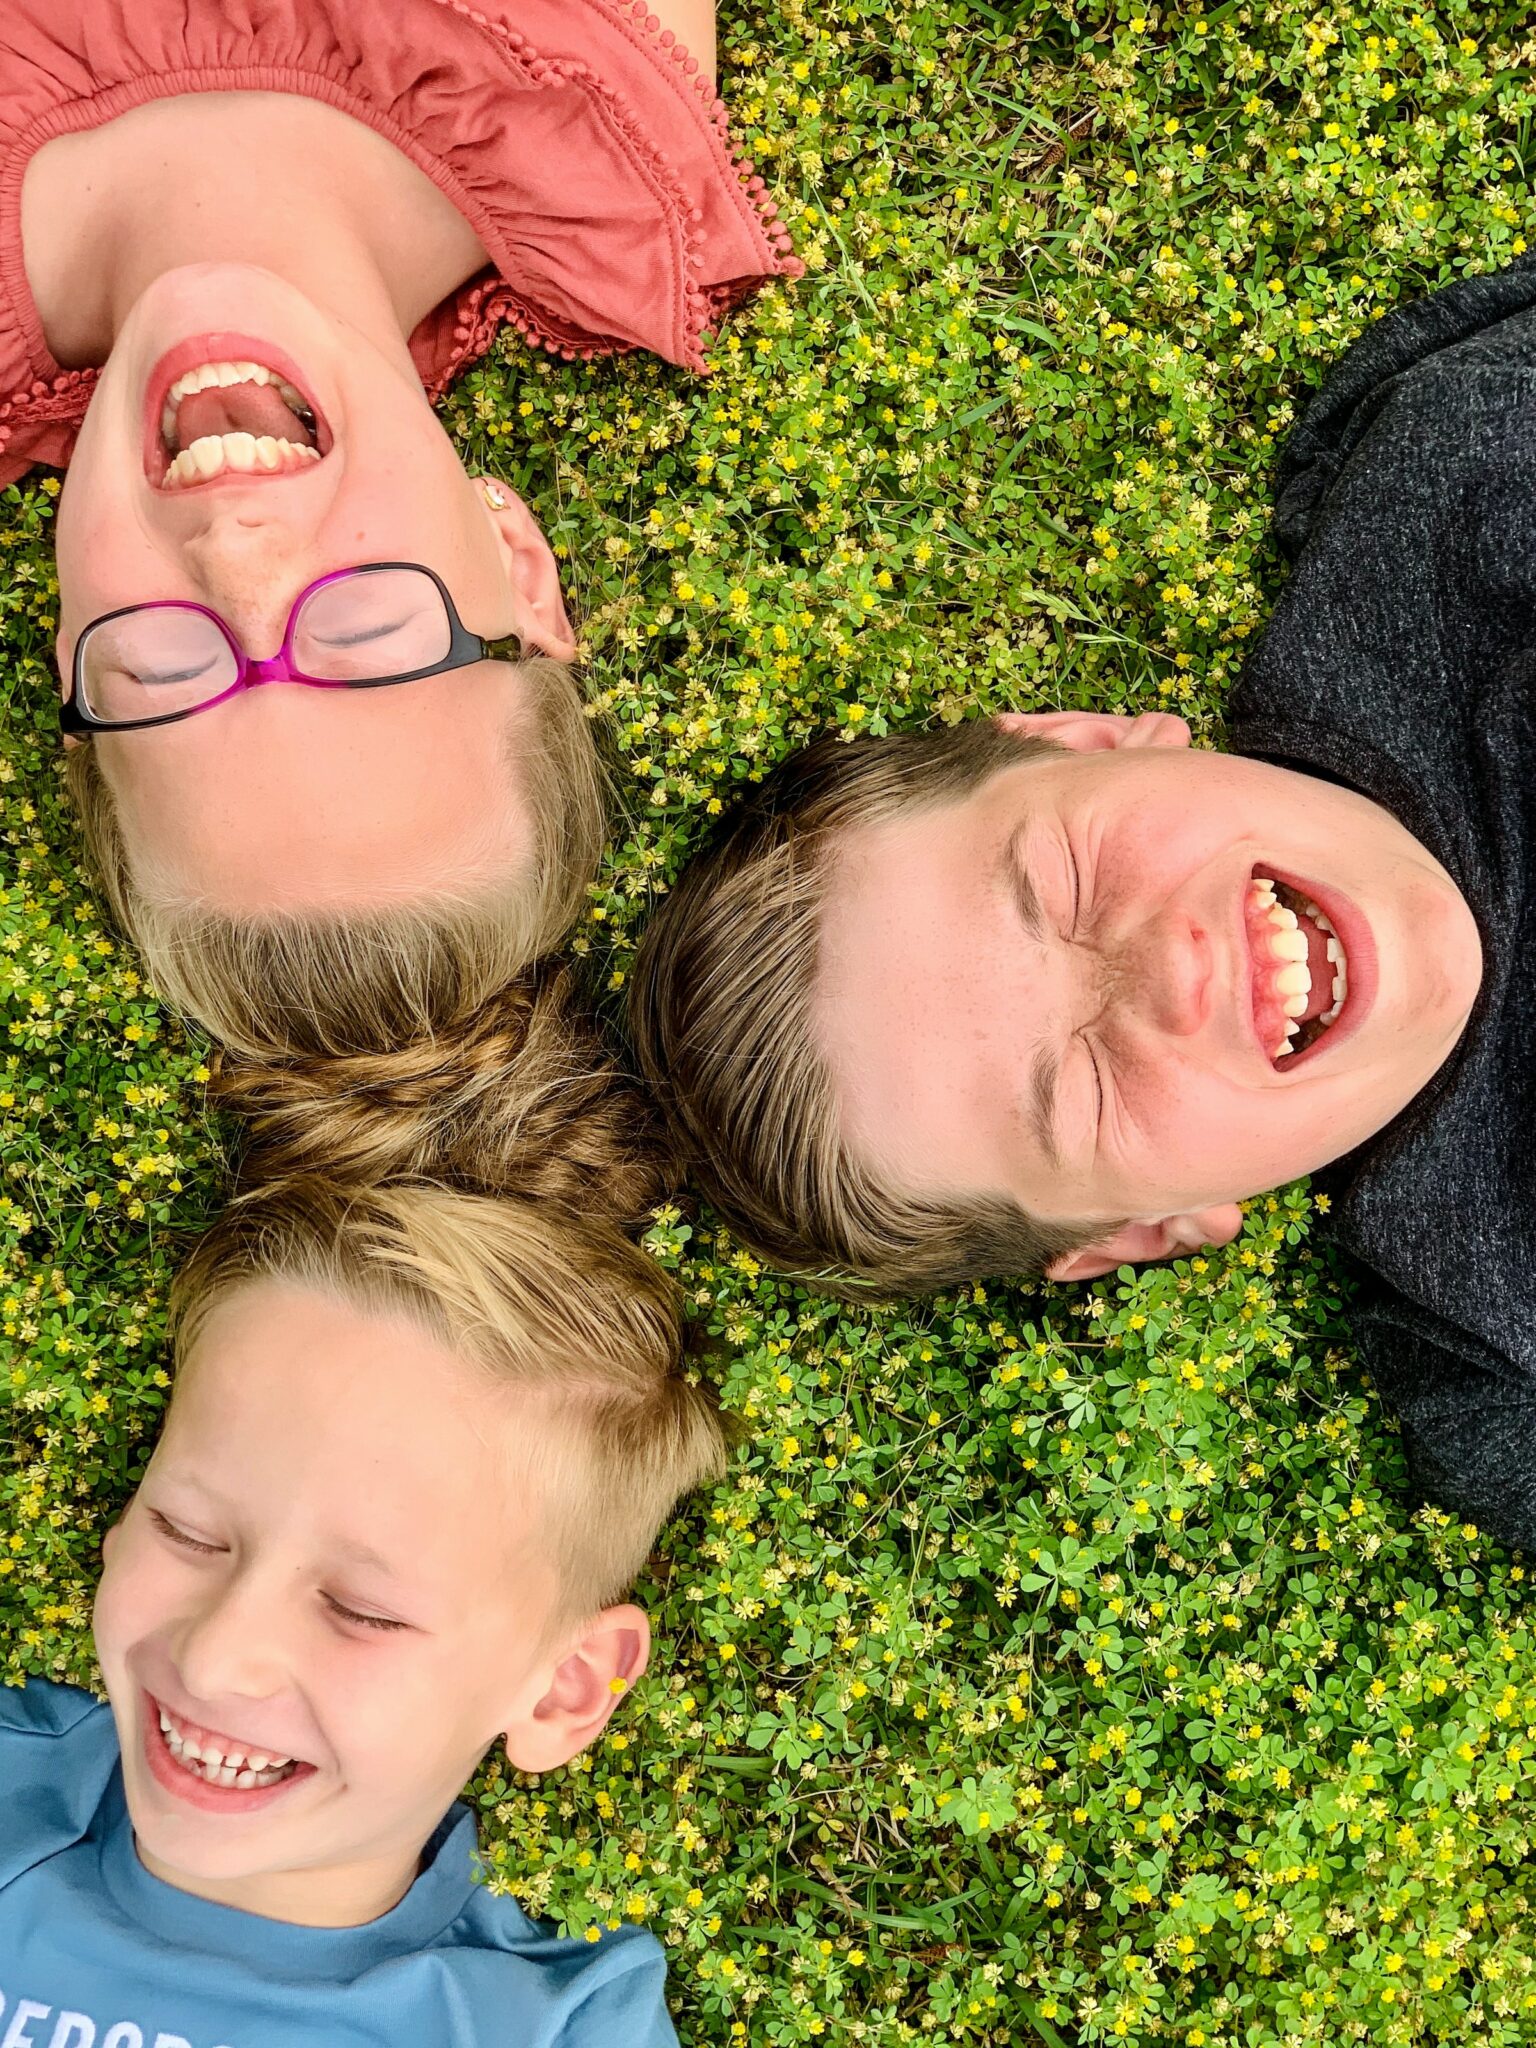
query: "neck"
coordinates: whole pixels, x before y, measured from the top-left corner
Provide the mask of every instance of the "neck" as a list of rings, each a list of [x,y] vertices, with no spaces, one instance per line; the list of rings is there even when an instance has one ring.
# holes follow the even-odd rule
[[[420,1852],[414,1857],[384,1855],[347,1865],[265,1873],[229,1880],[194,1878],[158,1860],[135,1836],[135,1847],[142,1867],[161,1882],[190,1895],[266,1919],[312,1928],[347,1928],[375,1921],[401,1903],[420,1870]]]
[[[28,168],[22,220],[27,267],[49,347],[68,366],[104,363],[131,306],[166,271],[206,261],[251,263],[272,271],[388,350],[403,351],[416,324],[488,260],[471,226],[421,171],[370,128],[320,103],[278,95],[210,94],[152,102],[96,130],[46,144]]]

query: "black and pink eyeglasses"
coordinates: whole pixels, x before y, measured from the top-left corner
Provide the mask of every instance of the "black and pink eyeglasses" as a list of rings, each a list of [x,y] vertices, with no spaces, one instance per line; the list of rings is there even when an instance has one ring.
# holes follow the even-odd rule
[[[75,646],[70,693],[60,712],[63,731],[74,736],[159,726],[191,717],[250,689],[277,681],[327,688],[364,689],[409,682],[471,664],[485,657],[487,644],[463,626],[444,581],[428,567],[404,563],[377,563],[330,573],[308,586],[293,604],[278,655],[252,660],[222,617],[207,607],[187,602],[161,601],[127,607],[94,620]]]

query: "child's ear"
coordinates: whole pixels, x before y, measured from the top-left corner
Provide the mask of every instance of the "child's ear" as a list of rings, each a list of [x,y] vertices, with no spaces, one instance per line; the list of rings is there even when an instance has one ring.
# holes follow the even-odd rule
[[[1054,1281],[1087,1281],[1116,1270],[1121,1264],[1167,1260],[1205,1248],[1225,1245],[1239,1234],[1243,1221],[1241,1208],[1234,1203],[1148,1221],[1128,1223],[1104,1238],[1060,1258],[1047,1268],[1046,1277]]]
[[[509,486],[483,477],[473,482],[476,495],[497,532],[513,609],[513,629],[528,651],[541,651],[563,662],[573,661],[578,650],[561,595],[558,564],[549,543],[527,505]]]
[[[1188,747],[1192,736],[1184,719],[1168,712],[1136,715],[1064,711],[1048,713],[1001,713],[993,721],[1003,729],[1020,736],[1046,739],[1076,751],[1103,751],[1123,748]]]
[[[589,1624],[577,1642],[566,1645],[550,1672],[544,1693],[504,1731],[507,1759],[518,1770],[540,1772],[559,1767],[591,1744],[603,1730],[619,1702],[646,1670],[651,1637],[647,1617],[636,1605],[622,1605],[604,1610]]]

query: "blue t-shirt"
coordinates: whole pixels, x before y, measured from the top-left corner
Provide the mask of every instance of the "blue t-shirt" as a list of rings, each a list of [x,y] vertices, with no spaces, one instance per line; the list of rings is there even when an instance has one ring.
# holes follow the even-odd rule
[[[22,1688],[0,1687],[0,2048],[419,2048],[678,2048],[663,1998],[665,1961],[655,1938],[632,1926],[608,1933],[597,1943],[552,1937],[507,1898],[493,1896],[473,1879],[474,1821],[467,1806],[455,1806],[428,1845],[421,1873],[403,1900],[385,1916],[358,1928],[316,1929],[263,1918],[194,1897],[151,1877],[138,1860],[124,1798],[116,1730],[109,1710],[77,1690],[33,1680]]]

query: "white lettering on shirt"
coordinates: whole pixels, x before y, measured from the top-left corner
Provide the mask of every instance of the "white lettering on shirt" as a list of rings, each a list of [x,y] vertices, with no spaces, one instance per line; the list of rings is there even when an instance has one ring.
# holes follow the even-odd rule
[[[17,2002],[1,2048],[37,2048],[36,2038],[29,2030],[33,2021],[47,2018],[52,2009],[50,2005],[23,1998]]]
[[[50,2004],[19,1997],[11,2013],[10,2023],[0,2042],[0,2048],[97,2048],[97,2023],[84,2013],[60,2009],[51,2035],[46,2040],[30,2031],[34,2022],[45,2021],[54,2010]],[[112,2025],[101,2038],[98,2048],[146,2048],[144,2031],[135,2023],[124,2019]],[[161,2031],[155,2034],[152,2048],[194,2048],[184,2036]],[[0,2021],[5,2015],[8,2001],[5,1993],[0,1989]]]

